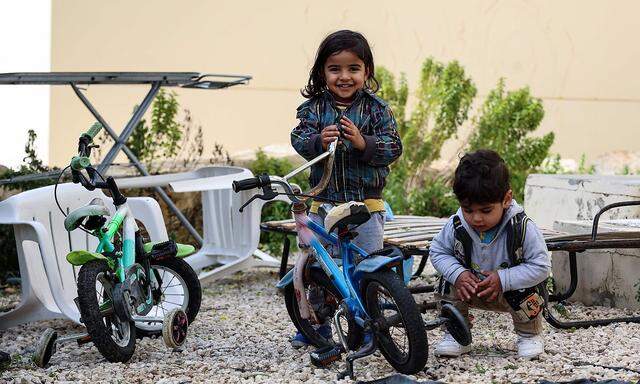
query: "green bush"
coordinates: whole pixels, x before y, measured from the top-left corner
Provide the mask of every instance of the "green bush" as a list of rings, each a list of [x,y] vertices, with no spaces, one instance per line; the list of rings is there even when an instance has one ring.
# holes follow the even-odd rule
[[[552,132],[540,137],[532,137],[528,135],[537,129],[544,115],[544,110],[540,100],[532,97],[528,88],[524,88],[514,91],[505,91],[504,79],[500,79],[496,88],[490,92],[482,107],[480,115],[475,122],[475,128],[470,137],[468,149],[473,150],[485,148],[497,151],[505,161],[509,168],[514,196],[519,202],[523,203],[524,189],[526,179],[529,174],[538,170],[549,155],[549,150],[554,140],[554,136]]]
[[[456,206],[455,199],[449,191],[445,179],[428,170],[432,162],[440,158],[443,145],[452,137],[456,137],[459,127],[465,122],[477,91],[475,86],[460,64],[454,61],[446,65],[428,57],[422,67],[419,87],[416,92],[417,101],[416,106],[409,118],[405,117],[408,89],[406,78],[402,74],[397,85],[393,75],[384,68],[377,68],[377,72],[381,83],[380,96],[389,102],[398,123],[398,130],[403,142],[403,154],[392,166],[384,196],[395,212],[408,214],[444,216],[452,213]]]
[[[257,176],[264,173],[271,175],[283,176],[293,170],[295,167],[289,160],[285,159],[270,157],[261,149],[257,151],[255,160],[247,167]],[[282,220],[291,218],[291,213],[289,208],[289,204],[279,201],[267,203],[263,210],[261,221]],[[281,244],[285,235],[276,233],[266,233],[262,232],[260,240],[261,246],[264,250],[272,254],[280,254],[282,250]],[[308,173],[306,172],[295,176],[290,181],[299,185],[303,191],[309,189],[308,177]]]
[[[468,117],[477,91],[472,79],[466,74],[463,67],[456,61],[444,64],[428,58],[423,65],[419,85],[416,91],[417,103],[409,118],[406,117],[408,87],[404,74],[396,81],[394,75],[384,68],[375,68],[381,83],[380,96],[389,102],[398,123],[398,130],[403,142],[404,154],[392,166],[384,196],[395,212],[406,214],[446,216],[454,212],[458,204],[451,191],[450,180],[458,161],[451,161],[445,175],[430,168],[432,163],[441,158],[441,151],[446,141],[457,137],[459,128],[466,122],[472,123],[470,137],[462,149],[469,151],[484,148],[494,149],[504,158],[511,172],[511,182],[515,197],[522,202],[526,178],[530,172],[557,172],[560,167],[558,158],[546,162],[554,137],[553,132],[540,137],[529,136],[538,127],[544,115],[544,110],[540,100],[532,97],[528,88],[511,91],[505,91],[504,80],[500,80],[496,88],[489,93],[477,116],[469,121]]]
[[[409,200],[412,204],[411,209],[411,213],[415,215],[424,216],[447,217],[456,211],[458,207],[458,203],[449,184],[442,177],[434,177],[424,184],[422,188],[417,188],[411,191],[409,195]]]

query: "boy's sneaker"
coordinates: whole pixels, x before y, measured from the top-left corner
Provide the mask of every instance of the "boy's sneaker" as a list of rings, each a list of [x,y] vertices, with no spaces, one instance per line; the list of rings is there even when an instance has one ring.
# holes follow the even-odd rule
[[[310,340],[304,335],[298,331],[295,336],[291,340],[291,345],[295,348],[299,348],[308,346],[312,344]],[[316,329],[319,334],[323,337],[327,339],[331,339],[332,333],[331,327],[328,323],[320,326]]]
[[[539,335],[524,336],[518,335],[517,344],[518,353],[518,357],[529,360],[538,358],[544,351],[544,342],[543,338]]]
[[[457,357],[470,351],[471,351],[471,345],[464,346],[458,343],[449,332],[445,332],[443,339],[434,349],[434,355],[438,357]]]

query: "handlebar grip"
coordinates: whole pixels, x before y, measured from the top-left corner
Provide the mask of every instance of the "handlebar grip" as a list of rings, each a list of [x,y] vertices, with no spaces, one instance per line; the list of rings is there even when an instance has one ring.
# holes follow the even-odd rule
[[[98,134],[103,127],[101,123],[97,122],[95,122],[84,135],[88,136],[92,139]]]
[[[82,170],[90,166],[91,164],[89,157],[81,156],[74,156],[71,161],[71,165],[70,163],[72,169],[78,171]]]
[[[259,177],[255,177],[246,179],[242,180],[239,180],[233,181],[232,185],[232,189],[237,193],[238,192],[252,189],[257,188],[261,186],[261,183]]]

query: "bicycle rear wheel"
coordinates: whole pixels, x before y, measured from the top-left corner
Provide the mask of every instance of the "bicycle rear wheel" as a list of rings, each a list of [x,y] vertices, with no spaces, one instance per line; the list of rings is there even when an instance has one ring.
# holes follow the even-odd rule
[[[162,286],[152,288],[153,292],[155,304],[146,316],[159,317],[164,317],[166,314],[175,309],[182,309],[187,315],[189,325],[194,321],[200,309],[202,293],[200,283],[197,275],[188,263],[181,259],[175,258],[168,258],[161,260],[155,260],[151,262],[151,267],[152,273],[156,273],[162,282]],[[136,322],[137,335],[140,337],[158,336],[162,334],[163,323],[142,322]]]
[[[342,297],[326,275],[320,270],[313,269],[308,273],[309,278],[304,280],[304,293],[311,304],[315,314],[318,319],[318,323],[313,323],[311,319],[303,319],[300,313],[298,302],[295,296],[295,291],[292,283],[286,286],[284,293],[287,311],[296,328],[315,346],[320,348],[340,344],[338,329],[334,323],[334,315],[340,304]],[[362,328],[358,326],[353,319],[348,319],[347,315],[342,315],[339,320],[342,328],[346,335],[346,339],[349,349],[355,349],[362,340]],[[331,332],[327,332],[328,326]]]

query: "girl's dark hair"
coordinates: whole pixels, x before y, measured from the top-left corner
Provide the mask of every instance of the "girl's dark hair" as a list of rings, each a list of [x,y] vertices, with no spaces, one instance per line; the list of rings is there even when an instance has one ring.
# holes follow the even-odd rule
[[[509,179],[509,171],[504,161],[496,151],[482,149],[464,155],[460,160],[459,164],[455,171],[453,187],[454,193],[460,203],[465,205],[475,203],[480,204],[501,202],[510,188]]]
[[[324,66],[328,58],[332,55],[345,50],[352,52],[364,62],[368,77],[365,83],[365,88],[375,93],[379,88],[379,83],[374,76],[374,62],[372,53],[369,45],[365,37],[360,33],[349,30],[340,30],[329,35],[323,40],[318,49],[314,64],[311,70],[307,86],[300,93],[306,98],[311,98],[321,93],[326,86],[324,71]]]

